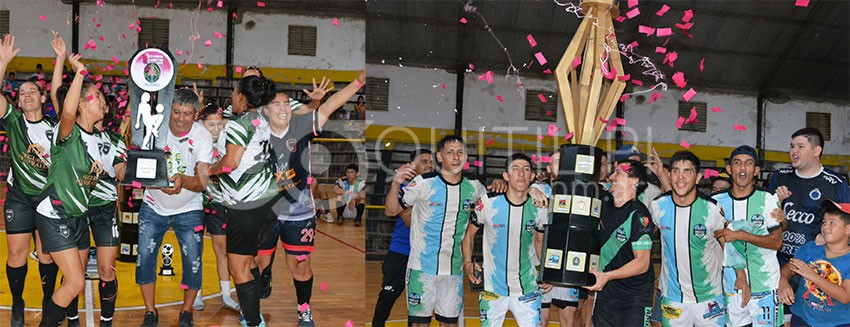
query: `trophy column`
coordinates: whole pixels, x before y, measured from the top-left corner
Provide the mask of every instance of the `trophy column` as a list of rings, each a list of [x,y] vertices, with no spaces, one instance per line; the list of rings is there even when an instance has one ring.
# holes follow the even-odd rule
[[[546,229],[539,276],[543,281],[562,286],[577,286],[594,285],[596,276],[588,272],[590,268],[598,269],[601,240],[599,218],[601,214],[600,185],[596,182],[600,171],[601,159],[601,150],[587,145],[566,145],[561,150],[561,154],[558,180],[553,182],[550,203],[552,208],[550,218]]]

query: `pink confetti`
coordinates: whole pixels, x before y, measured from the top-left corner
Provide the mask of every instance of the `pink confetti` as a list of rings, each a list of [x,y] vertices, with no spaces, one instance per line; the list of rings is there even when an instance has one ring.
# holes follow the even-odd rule
[[[641,80],[633,79],[630,81],[635,85],[639,86],[643,86],[643,82]]]
[[[327,284],[326,282],[322,282],[320,285],[320,290],[323,291],[327,291]]]
[[[204,44],[204,45],[208,47],[212,46],[212,41],[209,39],[205,41]]]
[[[62,204],[62,201],[60,200],[53,200],[51,201],[53,205],[58,206]]]
[[[552,110],[547,110],[545,113],[546,116],[549,117],[547,116],[552,116],[553,113]]]
[[[632,8],[638,5],[638,0],[628,0],[628,7],[631,8]]]
[[[722,112],[722,108],[720,107],[712,107],[711,110],[713,112],[718,113]]]
[[[626,94],[622,95],[619,99],[620,102],[624,102],[630,98],[631,96],[629,94]]]
[[[470,164],[469,162],[465,162],[463,168],[465,170],[470,168]]]
[[[539,160],[536,155],[531,155],[532,162],[533,161],[536,165],[539,161]]]
[[[572,66],[573,68],[577,68],[582,62],[582,57],[580,56],[578,56],[574,58],[572,62]]]
[[[692,23],[687,23],[683,24],[677,23],[673,25],[680,30],[683,30],[683,33],[687,31],[691,28],[692,28],[694,24]]]
[[[704,71],[704,66],[705,58],[702,58],[699,65],[699,68],[701,72]]]
[[[472,165],[476,167],[481,167],[483,166],[483,162],[479,160],[474,160]]]
[[[552,157],[550,156],[542,156],[538,159],[540,159],[540,162],[545,163],[551,163],[552,161]]]
[[[686,149],[690,149],[691,145],[691,144],[686,141],[682,140],[684,141],[681,141],[679,145],[684,148]]]
[[[684,124],[685,120],[685,118],[680,116],[677,121],[676,124],[677,128],[680,129],[681,129]]]
[[[487,140],[484,144],[489,146],[490,145],[494,143],[495,141],[494,139],[491,139]]]
[[[665,57],[662,63],[662,64],[669,63],[670,66],[673,67],[673,63],[678,59],[678,53],[674,51],[671,51],[665,55]]]
[[[48,18],[44,15],[42,15],[41,17],[40,15],[40,20],[42,21],[46,21],[47,19]]]
[[[696,110],[696,106],[695,106],[691,108],[690,112],[689,117],[685,122],[687,124],[692,124],[696,122],[697,120],[698,114]]]
[[[220,169],[222,169],[222,172],[227,173],[228,173],[232,172],[232,168],[228,166],[224,166]]]
[[[218,0],[216,5],[218,8],[222,8],[223,6],[223,2],[222,0]]]
[[[747,127],[745,125],[735,124],[734,123],[733,128],[734,130],[738,131],[747,130]]]
[[[312,177],[308,177],[307,183],[308,185],[312,185],[314,181],[314,178]]]
[[[552,71],[549,69],[547,69],[542,72],[545,74],[552,74]]]
[[[709,169],[707,168],[704,173],[704,177],[709,178],[713,177],[717,177],[719,176],[719,172],[713,169]]]
[[[536,46],[538,44],[532,35],[533,34],[528,34],[527,37],[527,39],[529,43],[532,48]]]
[[[658,98],[662,97],[662,94],[658,93],[653,93],[650,98],[650,103],[651,103],[655,102]]]
[[[795,6],[800,7],[808,7],[810,1],[808,0],[796,0],[795,5]]]
[[[442,89],[446,89],[447,87],[446,83],[442,83],[441,86]]]
[[[562,129],[557,127],[553,124],[549,124],[548,127],[548,133],[547,131],[548,136],[553,137],[557,135],[558,131],[559,131]]]
[[[112,60],[115,64],[119,64],[120,61],[119,60],[116,56],[112,56]]]
[[[633,9],[626,13],[626,17],[630,19],[631,19],[639,15],[640,13],[639,8],[633,8]]]
[[[570,132],[566,135],[564,139],[565,141],[570,139],[574,136],[574,132],[572,131]]]
[[[599,120],[603,123],[608,124],[610,121],[601,117],[598,117]]]
[[[608,79],[611,80],[613,80],[616,76],[617,72],[616,69],[611,69],[608,73],[604,73],[604,70],[603,72],[603,76]],[[601,67],[600,69],[602,69]]]
[[[259,7],[264,7],[266,6],[265,2],[259,1],[257,3],[258,8]]]
[[[692,88],[689,89],[689,90],[682,95],[682,97],[686,102],[690,102],[691,99],[696,95],[696,91]]]
[[[134,206],[131,200],[128,200],[127,204],[129,208],[134,208]]]
[[[544,55],[543,56],[542,52],[538,52],[534,54],[536,55],[535,56],[540,65],[544,65],[548,62]]]
[[[495,96],[497,97],[497,101],[500,102],[504,102],[504,100],[502,96],[500,95]]]
[[[222,33],[215,31],[213,34],[215,38],[220,39],[222,39],[223,35]]]
[[[203,225],[199,225],[194,227],[194,232],[196,233],[204,230],[204,226]]]
[[[627,121],[626,119],[622,118],[615,118],[615,125],[624,126],[626,125]]]
[[[96,5],[98,6],[102,6],[103,4],[103,0],[97,0]]]
[[[128,25],[128,29],[134,29],[136,27],[135,23],[132,23]]]
[[[86,99],[88,101],[92,101],[94,97],[93,98],[93,94],[92,96],[91,94],[87,96]]]
[[[200,70],[201,69],[203,68],[203,64],[201,62],[197,62],[197,66]]]
[[[688,22],[693,18],[693,11],[689,9],[690,10],[685,10],[683,14],[682,21],[687,23]]]
[[[240,73],[241,74],[243,70],[244,69],[240,66],[236,66],[238,67],[235,67],[235,71],[236,73]]]
[[[542,135],[538,135],[538,139],[542,141],[543,140],[546,138]]]
[[[345,327],[353,327],[354,325],[353,321],[352,320],[348,320],[345,324]]]
[[[669,11],[670,7],[668,5],[664,4],[661,8],[656,14],[658,16],[662,16]]]
[[[617,127],[616,125],[609,125],[605,127],[606,132],[612,132],[616,131]]]
[[[682,88],[683,88],[687,85],[687,81],[685,80],[683,72],[680,71],[673,74],[672,78],[677,87]]]
[[[655,28],[647,26],[641,25],[639,25],[639,33],[644,34],[645,34],[648,36],[652,36],[655,32]]]
[[[546,103],[548,102],[544,95],[540,93],[539,92],[537,96],[539,100],[542,103]]]
[[[466,18],[465,17],[461,17],[463,18],[460,18],[459,22],[463,24],[466,24],[468,22]]]
[[[298,256],[297,255],[296,259],[298,262],[302,262],[306,260],[307,260],[307,256],[306,254],[302,254]]]
[[[222,229],[226,229],[227,225],[225,222],[223,225],[222,223]]]
[[[670,28],[660,28],[656,29],[656,35],[659,37],[663,37],[672,35],[672,29]]]
[[[259,126],[261,123],[259,119],[253,119],[252,121],[252,125],[255,127]]]
[[[620,167],[622,170],[628,173],[631,169],[631,165],[629,164],[621,164]]]
[[[339,26],[339,22],[337,18],[334,18],[333,21],[333,25],[335,26]]]
[[[620,23],[621,23],[625,21],[625,17],[621,16],[617,16],[619,17],[614,18],[614,20]]]
[[[474,70],[475,69],[475,65],[471,63],[469,63],[468,66],[470,70]]]
[[[625,74],[627,75],[618,76],[617,79],[621,81],[628,81],[630,78],[630,74]]]

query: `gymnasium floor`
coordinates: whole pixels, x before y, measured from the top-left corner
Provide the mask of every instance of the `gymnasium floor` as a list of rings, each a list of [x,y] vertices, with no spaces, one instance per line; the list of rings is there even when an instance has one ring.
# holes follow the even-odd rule
[[[351,319],[355,326],[362,326],[364,321],[364,253],[365,235],[363,227],[355,227],[349,219],[345,225],[335,225],[319,221],[315,244],[316,250],[311,256],[314,275],[314,286],[311,306],[317,326],[343,326]],[[297,326],[295,293],[289,271],[284,261],[277,257],[273,269],[273,295],[261,301],[261,309],[268,326]],[[239,313],[222,308],[211,240],[207,235],[205,239],[203,276],[203,291],[206,307],[205,311],[195,312],[194,319],[196,326],[238,326]],[[137,326],[141,323],[144,313],[140,290],[135,283],[135,263],[117,262],[119,287],[114,326]],[[177,276],[169,277],[159,276],[156,293],[161,326],[176,326],[182,299],[182,291],[180,287],[181,260],[175,236],[169,230],[163,242],[175,244],[174,267]],[[24,296],[27,305],[26,320],[27,326],[37,326],[40,320],[41,292],[37,261],[28,258],[29,267]],[[80,300],[80,317],[83,327],[89,320],[95,327],[99,318],[99,298],[96,281],[89,281]],[[0,326],[9,325],[11,297],[4,269],[0,269]],[[0,246],[5,247],[5,231],[0,230]],[[0,261],[5,262],[6,252],[0,250]],[[324,283],[327,290],[321,290]],[[234,290],[232,297],[237,298]]]

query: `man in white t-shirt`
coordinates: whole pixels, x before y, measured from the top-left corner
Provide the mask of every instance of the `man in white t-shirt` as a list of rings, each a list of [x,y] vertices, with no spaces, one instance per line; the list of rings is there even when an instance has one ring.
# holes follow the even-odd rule
[[[136,283],[140,285],[146,311],[142,326],[158,326],[158,315],[154,306],[157,260],[164,233],[172,227],[178,240],[182,259],[182,274],[181,287],[184,291],[184,300],[180,315],[180,326],[193,325],[192,308],[196,294],[201,287],[202,278],[203,218],[203,203],[202,194],[207,184],[209,167],[212,160],[212,137],[202,125],[194,122],[195,112],[199,106],[198,96],[189,89],[180,89],[174,91],[174,98],[170,114],[169,133],[160,137],[167,137],[166,151],[168,172],[174,187],[159,189],[149,189],[145,191],[144,201],[139,213],[139,251],[136,268]]]

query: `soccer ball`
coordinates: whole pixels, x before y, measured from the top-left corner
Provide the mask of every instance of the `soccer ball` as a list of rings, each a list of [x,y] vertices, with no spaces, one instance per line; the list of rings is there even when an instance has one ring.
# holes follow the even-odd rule
[[[174,252],[174,246],[169,243],[163,244],[161,249],[164,256],[169,256],[173,254]]]

